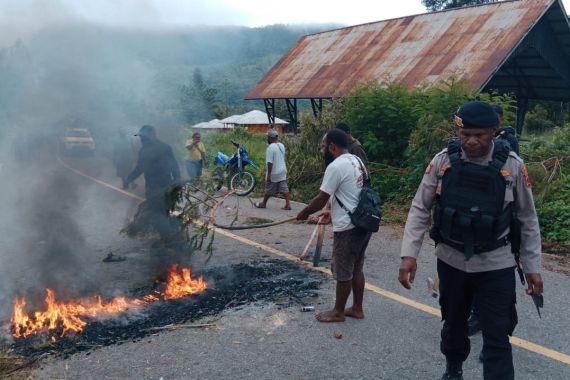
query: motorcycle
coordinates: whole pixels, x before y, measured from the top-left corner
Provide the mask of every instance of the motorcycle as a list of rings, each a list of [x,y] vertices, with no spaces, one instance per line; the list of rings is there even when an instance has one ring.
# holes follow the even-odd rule
[[[245,170],[245,166],[249,165],[252,169],[257,169],[257,165],[247,157],[247,150],[245,146],[241,146],[232,140],[231,142],[237,150],[231,157],[221,152],[217,152],[215,159],[215,164],[220,165],[214,171],[212,177],[216,190],[220,190],[226,180],[228,189],[231,191],[235,190],[238,196],[245,196],[252,192],[256,185],[256,176],[251,171]]]

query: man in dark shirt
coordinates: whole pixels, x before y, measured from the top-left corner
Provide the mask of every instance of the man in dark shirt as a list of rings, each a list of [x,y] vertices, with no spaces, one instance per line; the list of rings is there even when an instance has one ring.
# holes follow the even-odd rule
[[[368,159],[366,154],[361,144],[357,139],[352,136],[350,128],[346,123],[341,122],[337,124],[336,128],[340,129],[346,133],[348,140],[348,153],[355,155],[361,159],[366,167],[368,167]]]
[[[512,151],[516,153],[516,154],[520,156],[519,145],[518,140],[516,136],[516,132],[514,128],[510,126],[504,126],[503,123],[504,123],[503,110],[501,106],[497,105],[492,105],[493,109],[498,116],[500,121],[500,128],[494,137],[508,141]]]
[[[144,174],[145,184],[145,193],[147,198],[159,194],[163,194],[166,189],[175,182],[180,180],[180,172],[178,164],[169,145],[162,142],[156,138],[155,128],[149,125],[144,125],[135,136],[140,136],[142,146],[139,152],[137,163],[135,167],[126,179],[127,185],[131,183],[142,174]]]
[[[170,217],[168,203],[168,191],[171,185],[180,180],[180,172],[178,164],[169,145],[157,139],[154,127],[145,124],[135,136],[140,136],[142,146],[139,152],[136,166],[126,179],[126,187],[143,173],[144,175],[146,200],[140,207],[135,218],[135,224],[141,223],[142,230],[158,232],[163,241],[169,240],[178,233],[180,224],[177,219]]]

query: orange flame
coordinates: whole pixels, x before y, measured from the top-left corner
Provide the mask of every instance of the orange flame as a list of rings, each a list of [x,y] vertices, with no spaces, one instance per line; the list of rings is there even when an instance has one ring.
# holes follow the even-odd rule
[[[175,299],[185,297],[189,295],[199,293],[205,290],[207,287],[206,283],[202,277],[195,280],[191,280],[191,272],[190,268],[182,268],[181,273],[178,273],[176,264],[171,265],[166,284],[164,295],[164,299]]]
[[[124,297],[117,297],[105,303],[99,294],[93,298],[72,300],[68,302],[58,302],[52,289],[46,289],[47,295],[45,299],[46,311],[36,311],[29,314],[25,312],[26,302],[24,297],[20,298],[16,297],[11,321],[13,328],[13,337],[20,338],[61,329],[61,338],[71,331],[78,333],[82,331],[87,323],[84,318],[108,318],[120,313],[146,305],[163,299],[167,300],[181,298],[202,292],[208,287],[202,276],[194,280],[190,277],[191,273],[190,268],[183,268],[179,274],[177,265],[171,265],[163,293],[156,291],[152,294],[145,295],[142,299],[129,300]]]

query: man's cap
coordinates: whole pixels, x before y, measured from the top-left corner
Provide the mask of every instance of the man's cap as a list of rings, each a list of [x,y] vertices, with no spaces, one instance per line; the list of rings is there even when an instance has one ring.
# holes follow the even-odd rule
[[[271,129],[267,132],[267,136],[271,138],[275,138],[278,137],[278,133],[275,129]]]
[[[494,128],[498,126],[500,122],[497,114],[491,105],[482,101],[471,101],[462,105],[457,111],[454,118],[454,122],[457,127],[464,128]]]
[[[156,137],[156,133],[155,128],[149,125],[145,125],[140,128],[140,130],[134,135],[137,136],[152,137]]]

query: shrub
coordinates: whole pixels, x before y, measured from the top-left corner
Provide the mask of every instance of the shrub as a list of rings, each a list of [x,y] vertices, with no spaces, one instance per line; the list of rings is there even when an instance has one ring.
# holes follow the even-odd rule
[[[535,135],[540,134],[554,130],[555,124],[549,120],[548,113],[546,109],[539,104],[530,112],[528,112],[525,118],[524,128],[526,133],[531,135]]]
[[[537,210],[541,228],[541,232],[544,237],[552,242],[570,245],[570,178],[561,178],[552,184],[547,195],[539,202]]]

